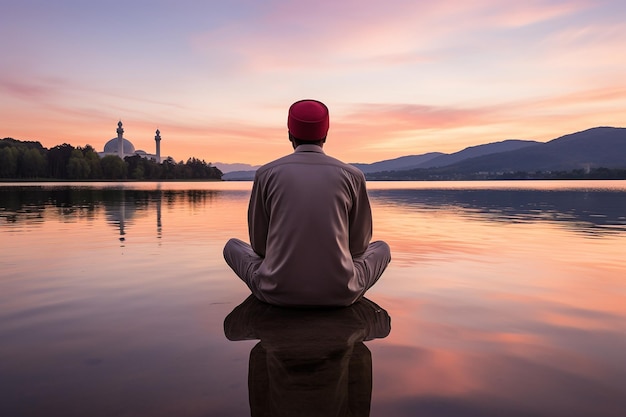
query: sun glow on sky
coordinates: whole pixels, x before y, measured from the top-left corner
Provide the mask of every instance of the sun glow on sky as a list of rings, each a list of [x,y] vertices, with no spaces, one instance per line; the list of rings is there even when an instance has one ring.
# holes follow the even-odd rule
[[[214,162],[261,164],[291,151],[286,134],[286,108],[297,99],[314,98],[324,101],[332,113],[327,152],[347,162],[370,162],[433,151],[454,152],[469,146],[512,138],[546,141],[565,134],[599,126],[624,126],[626,101],[626,4],[620,0],[534,0],[518,3],[495,0],[425,2],[401,0],[371,1],[234,0],[230,1],[118,1],[100,2],[27,0],[3,5],[0,22],[2,64],[0,68],[0,137],[40,141],[46,148],[65,143],[102,149],[107,140],[115,136],[117,120],[123,120],[126,136],[139,149],[154,150],[154,130],[161,129],[161,153],[182,161],[192,156]]]

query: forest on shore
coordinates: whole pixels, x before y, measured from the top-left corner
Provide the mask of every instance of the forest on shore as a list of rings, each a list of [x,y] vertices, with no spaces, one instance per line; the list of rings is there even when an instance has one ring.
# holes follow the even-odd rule
[[[116,155],[108,155],[101,158],[91,145],[75,147],[66,143],[49,148],[43,147],[39,141],[22,141],[11,138],[0,139],[0,179],[36,180],[41,179],[70,180],[220,180],[223,174],[219,169],[204,161],[193,157],[184,162],[176,162],[169,157],[159,164],[154,160],[135,155],[122,159]]]

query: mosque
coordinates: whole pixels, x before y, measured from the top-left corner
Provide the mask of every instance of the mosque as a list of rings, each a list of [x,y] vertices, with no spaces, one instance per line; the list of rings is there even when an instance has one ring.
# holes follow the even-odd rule
[[[161,163],[160,144],[161,139],[159,130],[157,128],[155,137],[156,147],[156,154],[150,154],[142,150],[136,150],[132,142],[123,137],[124,130],[122,127],[121,119],[118,123],[117,133],[117,137],[110,139],[105,145],[103,151],[98,153],[101,158],[108,155],[116,155],[123,159],[126,157],[137,155],[147,159],[155,160],[157,163]]]

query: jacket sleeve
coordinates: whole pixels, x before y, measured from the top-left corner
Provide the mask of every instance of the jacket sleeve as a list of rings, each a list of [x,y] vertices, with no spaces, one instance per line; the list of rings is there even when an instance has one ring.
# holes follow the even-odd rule
[[[370,242],[372,235],[372,214],[364,177],[360,176],[355,179],[354,195],[354,199],[349,216],[350,246],[350,250],[352,257],[356,257],[362,254],[367,248]]]
[[[250,241],[252,249],[261,257],[265,257],[266,249],[266,244],[269,226],[269,214],[266,208],[266,204],[263,197],[264,189],[262,182],[257,174],[254,181],[248,209],[248,224]]]

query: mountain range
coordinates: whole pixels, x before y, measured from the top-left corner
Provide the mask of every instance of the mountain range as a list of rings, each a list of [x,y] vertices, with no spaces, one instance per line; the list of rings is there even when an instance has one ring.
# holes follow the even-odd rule
[[[477,173],[549,172],[558,171],[588,170],[600,168],[619,169],[626,169],[626,128],[604,127],[597,127],[562,136],[547,142],[513,139],[481,145],[472,146],[451,154],[434,152],[418,155],[411,155],[367,164],[359,163],[352,164],[365,173],[368,179],[387,179],[450,178],[456,175],[462,176]],[[223,180],[252,180],[257,166],[255,169],[232,171],[224,174]]]

